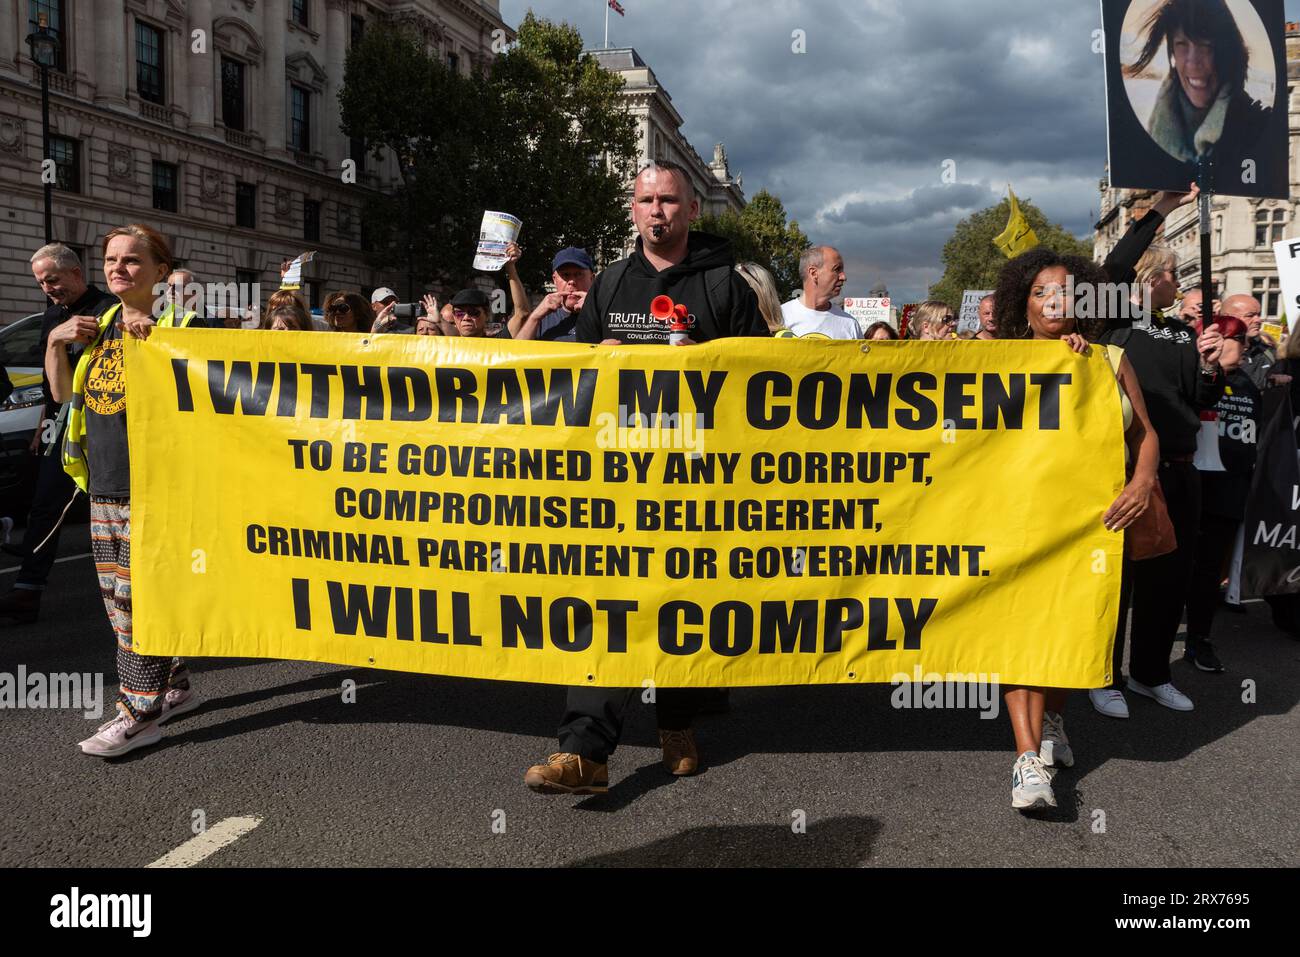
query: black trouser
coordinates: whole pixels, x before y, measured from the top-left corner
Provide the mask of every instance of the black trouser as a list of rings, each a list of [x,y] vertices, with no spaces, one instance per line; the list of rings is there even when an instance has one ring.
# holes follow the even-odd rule
[[[1123,659],[1128,627],[1128,620],[1133,588],[1133,564],[1126,556],[1122,563],[1118,618],[1115,635],[1112,665],[1112,681],[1109,687],[1113,689],[1122,689],[1124,685],[1123,678]]]
[[[1213,621],[1221,600],[1219,588],[1224,576],[1225,566],[1230,557],[1240,524],[1239,520],[1211,514],[1203,514],[1196,549],[1195,561],[1187,603],[1187,641],[1192,644],[1210,637]]]
[[[561,752],[577,754],[592,761],[607,763],[622,735],[624,711],[634,696],[644,692],[641,688],[629,689],[587,687],[570,687],[567,694],[566,709],[558,734]],[[685,688],[655,688],[658,727],[662,730],[683,730],[690,727],[693,717],[711,689]]]
[[[60,531],[50,532],[57,528],[65,510],[76,489],[75,483],[64,470],[61,457],[62,437],[61,431],[52,453],[39,455],[34,492],[23,540],[25,555],[15,583],[15,588],[23,590],[43,590],[56,557]],[[44,546],[36,550],[44,542]]]
[[[1179,546],[1172,554],[1133,563],[1132,628],[1130,638],[1130,676],[1136,681],[1149,687],[1170,682],[1170,655],[1189,592],[1201,515],[1201,475],[1191,462],[1161,462],[1158,477]]]

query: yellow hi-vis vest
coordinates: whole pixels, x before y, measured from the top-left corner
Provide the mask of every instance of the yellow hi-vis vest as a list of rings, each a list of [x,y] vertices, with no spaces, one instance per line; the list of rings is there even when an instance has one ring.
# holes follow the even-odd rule
[[[105,332],[122,307],[120,302],[105,311],[99,320],[99,329],[95,340],[87,346],[80,357],[73,376],[73,388],[62,452],[63,467],[82,491],[88,494],[88,483],[89,473],[84,450],[86,430],[84,407],[85,398],[84,391],[91,353],[103,338]],[[157,327],[189,327],[196,317],[194,312],[186,312],[177,322],[174,307],[170,305],[156,323]]]

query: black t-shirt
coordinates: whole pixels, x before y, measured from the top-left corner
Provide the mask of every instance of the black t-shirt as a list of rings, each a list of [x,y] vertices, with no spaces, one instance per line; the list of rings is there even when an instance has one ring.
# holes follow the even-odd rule
[[[578,313],[572,312],[562,306],[544,316],[539,321],[536,339],[541,341],[572,342],[576,341],[576,333]]]
[[[85,293],[68,307],[51,304],[46,310],[42,318],[39,352],[43,364],[49,336],[53,328],[75,315],[87,315],[99,317],[109,308],[118,302],[117,298],[99,289],[92,284],[87,286]],[[42,388],[47,414],[56,407],[51,393],[47,376],[42,373]],[[81,348],[69,349],[70,360],[74,369]]]
[[[100,497],[125,498],[130,497],[130,474],[126,411],[126,384],[122,345],[122,333],[116,323],[111,323],[101,339],[91,347],[84,387],[84,408],[86,429],[85,450],[89,475],[89,494]]]
[[[1219,453],[1226,472],[1203,472],[1203,511],[1208,514],[1239,520],[1243,519],[1257,457],[1262,395],[1248,374],[1239,369],[1229,375],[1227,389],[1215,408],[1219,418]]]
[[[736,336],[770,337],[769,331],[759,311],[756,294],[734,269],[734,256],[728,240],[701,232],[690,232],[686,259],[659,271],[645,257],[639,237],[634,254],[597,276],[576,321],[576,341],[595,345],[609,338],[628,344],[669,344],[670,326],[649,314],[652,301],[661,294],[688,308],[689,336],[695,343]]]

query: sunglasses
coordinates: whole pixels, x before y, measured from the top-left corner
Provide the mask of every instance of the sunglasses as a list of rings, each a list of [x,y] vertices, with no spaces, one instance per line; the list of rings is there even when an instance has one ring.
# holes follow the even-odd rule
[[[453,316],[456,318],[464,318],[468,317],[477,318],[483,313],[478,307],[467,307],[465,308],[457,308],[453,309]]]
[[[352,312],[349,305],[345,304],[335,304],[330,306],[327,311],[331,314],[343,314]]]

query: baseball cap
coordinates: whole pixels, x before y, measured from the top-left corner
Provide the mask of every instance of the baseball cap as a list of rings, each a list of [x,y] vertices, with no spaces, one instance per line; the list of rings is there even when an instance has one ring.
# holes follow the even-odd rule
[[[583,249],[576,247],[567,247],[556,254],[553,260],[553,272],[557,272],[563,265],[574,265],[590,271],[594,271],[594,264],[590,255]]]
[[[372,304],[377,304],[389,298],[398,298],[396,293],[391,289],[387,287],[380,287],[373,292],[370,300]]]

